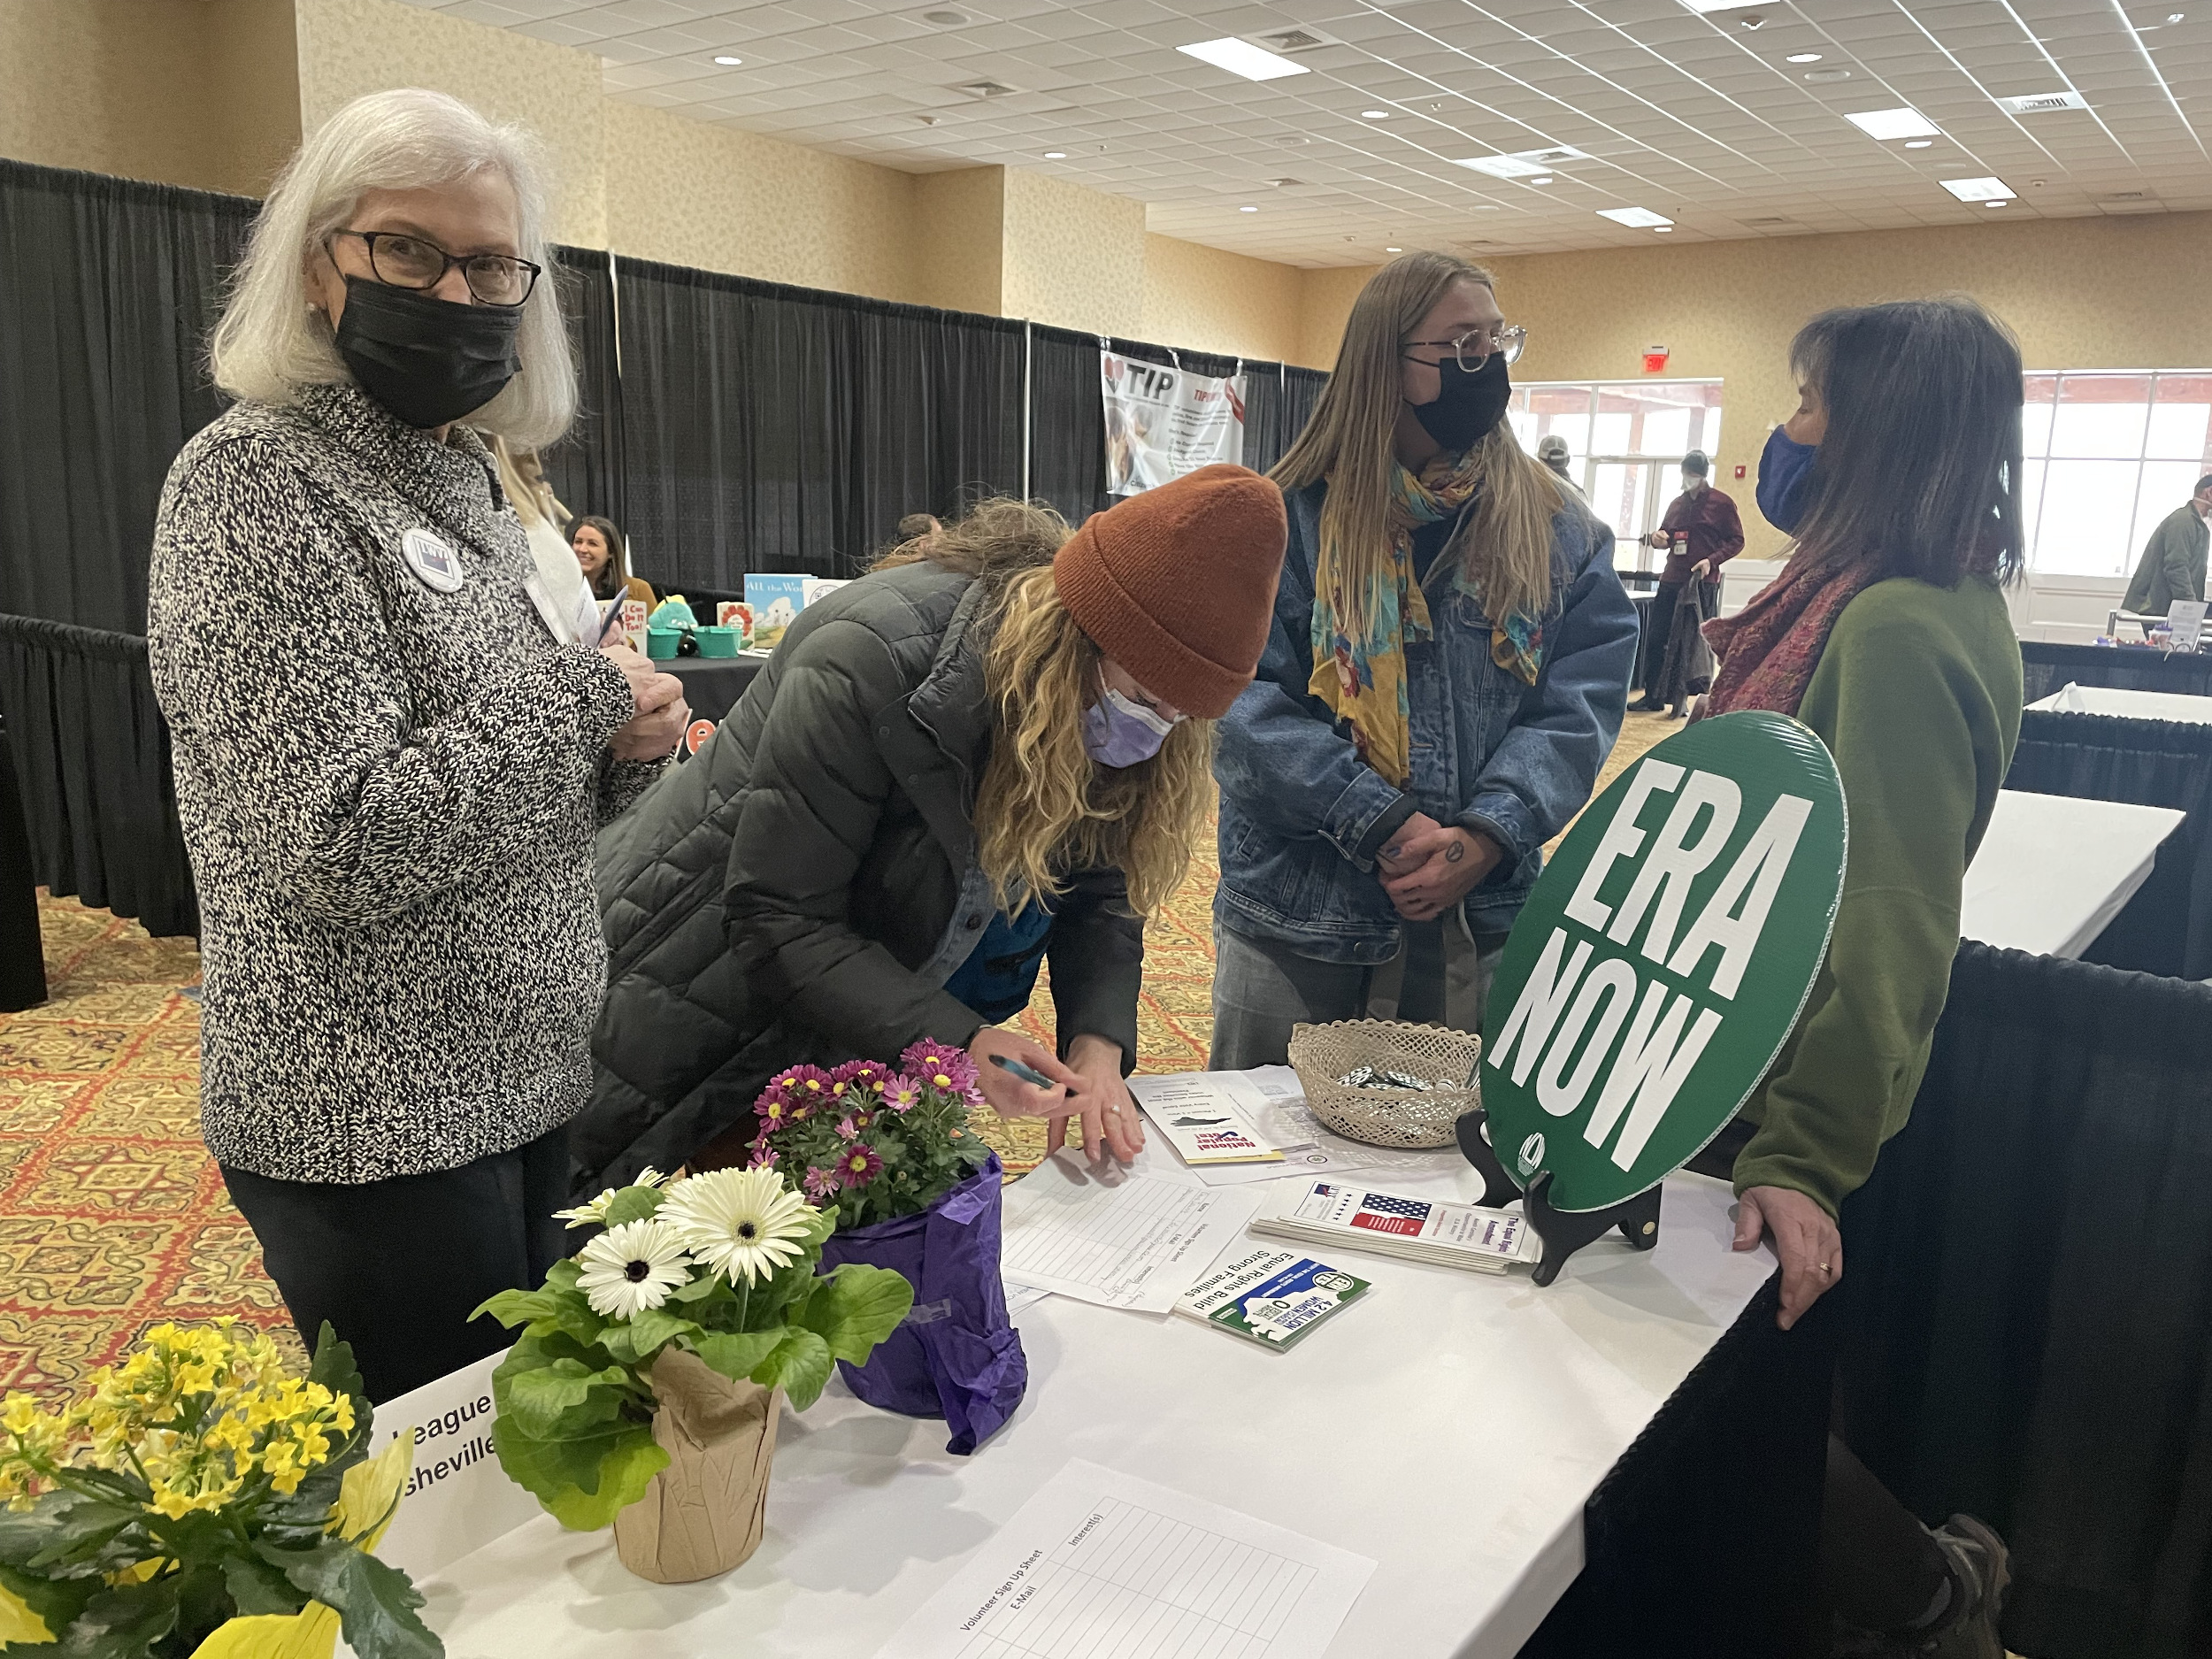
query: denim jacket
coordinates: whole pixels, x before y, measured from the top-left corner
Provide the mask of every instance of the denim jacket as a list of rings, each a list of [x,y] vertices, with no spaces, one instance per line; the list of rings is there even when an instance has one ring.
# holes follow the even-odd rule
[[[1353,964],[1386,962],[1400,949],[1400,921],[1377,876],[1375,853],[1412,811],[1490,835],[1506,852],[1498,871],[1463,900],[1468,925],[1479,932],[1509,929],[1541,870],[1541,848],[1586,803],[1622,722],[1639,630],[1636,613],[1613,568],[1614,534],[1578,500],[1563,504],[1553,520],[1553,590],[1538,681],[1530,687],[1491,660],[1491,626],[1477,602],[1455,586],[1458,528],[1424,580],[1435,637],[1406,648],[1412,773],[1403,792],[1366,765],[1325,703],[1308,694],[1315,565],[1325,482],[1288,492],[1289,539],[1271,635],[1255,680],[1220,723],[1215,770],[1220,790],[1217,923],[1244,935],[1284,942],[1308,957]]]

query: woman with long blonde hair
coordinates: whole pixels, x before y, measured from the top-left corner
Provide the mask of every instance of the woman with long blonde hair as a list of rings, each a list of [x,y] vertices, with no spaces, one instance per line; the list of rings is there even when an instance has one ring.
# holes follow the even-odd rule
[[[736,1161],[755,1133],[751,1102],[774,1071],[790,1064],[888,1057],[923,1038],[968,1048],[987,1099],[1002,1114],[1047,1115],[1054,1147],[1077,1117],[1087,1152],[1133,1157],[1143,1136],[1123,1078],[1134,1066],[1143,923],[1179,882],[1207,812],[1213,725],[1250,681],[1266,634],[1286,529],[1279,488],[1244,468],[1216,465],[1119,503],[1073,532],[1049,509],[1002,499],[887,556],[871,573],[805,610],[718,732],[600,841],[600,895],[613,967],[595,1041],[595,1094],[577,1134],[580,1189],[592,1191],[643,1168]],[[1047,962],[1056,1010],[1056,1053],[1005,1025],[1024,1010]],[[1017,1061],[1048,1080],[1030,1085],[992,1059]]]
[[[1290,531],[1271,633],[1255,681],[1222,723],[1216,771],[1221,794],[1213,1067],[1226,1070],[1282,1062],[1293,1025],[1376,1013],[1475,1030],[1502,941],[1541,867],[1540,849],[1585,803],[1620,726],[1637,635],[1634,611],[1613,571],[1612,536],[1561,479],[1522,450],[1505,419],[1524,331],[1506,325],[1488,273],[1452,255],[1425,251],[1400,257],[1371,278],[1353,305],[1334,371],[1309,424],[1272,475],[1285,490]]]

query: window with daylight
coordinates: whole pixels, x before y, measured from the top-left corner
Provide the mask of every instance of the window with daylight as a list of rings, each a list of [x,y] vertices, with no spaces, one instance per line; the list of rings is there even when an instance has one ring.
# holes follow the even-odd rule
[[[1714,454],[1721,439],[1722,380],[1656,380],[1619,382],[1537,382],[1517,388],[1509,415],[1523,447],[1532,454],[1544,436],[1558,435],[1568,444],[1570,474],[1583,489],[1593,509],[1617,533],[1616,566],[1625,571],[1655,569],[1659,557],[1640,540],[1657,525],[1679,488],[1676,471],[1684,454],[1694,449]]]
[[[2198,479],[2212,470],[2212,370],[2032,373],[2025,377],[2022,512],[2032,570],[2042,574],[2126,577],[2158,520],[2188,502]]]

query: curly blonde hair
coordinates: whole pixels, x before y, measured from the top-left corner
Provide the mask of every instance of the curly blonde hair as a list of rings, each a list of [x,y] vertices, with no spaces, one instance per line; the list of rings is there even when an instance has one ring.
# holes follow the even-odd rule
[[[991,747],[973,809],[979,862],[1001,907],[1015,914],[1033,898],[1060,895],[1072,872],[1118,867],[1125,874],[1132,911],[1143,917],[1156,912],[1182,880],[1210,803],[1214,721],[1192,718],[1177,723],[1156,756],[1130,767],[1108,768],[1093,761],[1084,745],[1083,714],[1101,693],[1104,656],[1059,602],[1050,562],[1071,532],[1058,514],[1042,504],[992,497],[929,540],[901,544],[877,562],[878,570],[926,560],[989,584],[989,599],[982,619],[986,687],[995,718]]]

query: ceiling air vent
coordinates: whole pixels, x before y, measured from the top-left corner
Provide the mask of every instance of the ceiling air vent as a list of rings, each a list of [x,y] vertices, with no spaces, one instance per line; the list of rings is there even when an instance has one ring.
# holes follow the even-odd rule
[[[2069,111],[2083,111],[2088,108],[2085,99],[2078,91],[2068,90],[2063,92],[2047,93],[2003,98],[1998,101],[2001,108],[2015,115],[2023,115]]]
[[[1281,54],[1294,54],[1312,50],[1331,43],[1321,36],[1302,29],[1294,29],[1263,35],[1257,37],[1269,49]]]
[[[1279,177],[1266,180],[1267,184],[1274,188],[1303,188],[1308,181],[1294,177]]]
[[[2152,212],[2163,211],[2163,205],[2153,192],[2144,189],[2111,193],[2096,199],[2098,207],[2106,213]]]
[[[954,89],[968,96],[978,99],[990,99],[1010,95],[1017,89],[994,81],[985,80],[956,86]]]
[[[1745,227],[1763,229],[1788,227],[1797,222],[1786,216],[1768,216],[1746,219],[1740,221]]]

